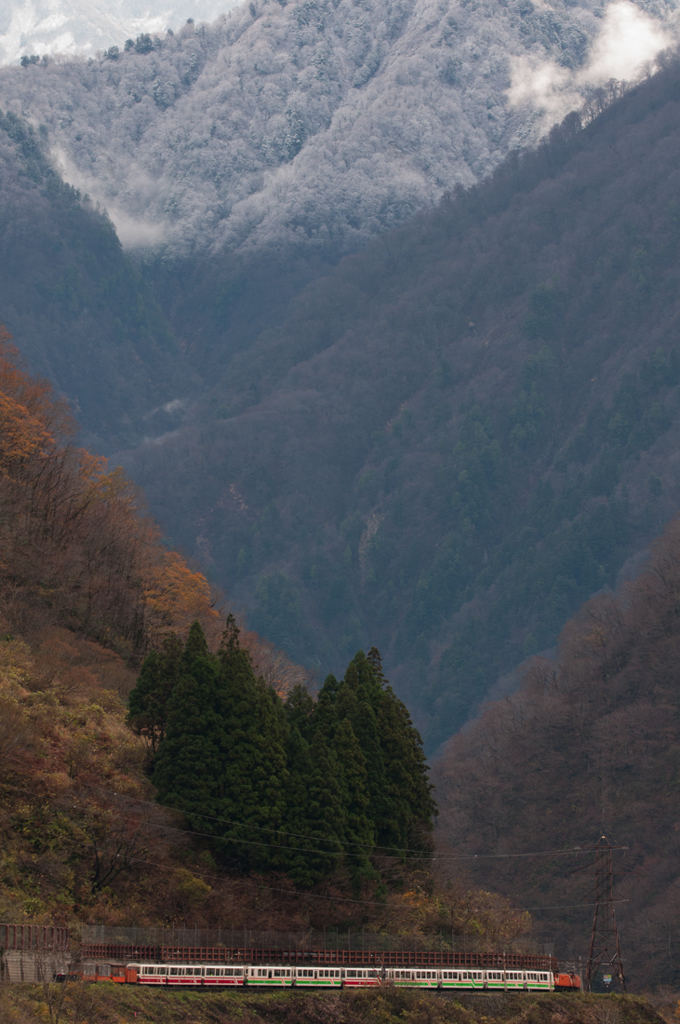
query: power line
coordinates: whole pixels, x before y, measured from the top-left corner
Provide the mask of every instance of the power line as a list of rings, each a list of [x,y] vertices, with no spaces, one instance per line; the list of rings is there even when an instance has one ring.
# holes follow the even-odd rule
[[[533,857],[580,855],[591,852],[593,848],[580,846],[557,850],[537,850],[518,853],[486,853],[452,854],[425,853],[421,850],[392,848],[352,842],[343,842],[344,847],[350,846],[373,851],[380,856],[384,850],[396,851],[389,856],[396,857],[406,854],[414,855],[413,859],[433,861],[457,861],[519,859]],[[361,856],[346,851],[318,850],[229,836],[221,836],[196,830],[146,821],[142,823],[147,827],[158,828],[211,839],[215,841],[230,842],[325,856]],[[192,811],[187,812],[140,800],[142,805],[182,814],[186,817],[195,817],[248,829],[319,842],[338,843],[338,838],[331,839],[303,834],[207,815]],[[119,794],[80,782],[82,788],[115,796]],[[35,796],[29,789],[5,783],[10,788]],[[617,846],[611,849],[628,850],[628,846]],[[132,822],[138,819],[126,817],[126,821]]]

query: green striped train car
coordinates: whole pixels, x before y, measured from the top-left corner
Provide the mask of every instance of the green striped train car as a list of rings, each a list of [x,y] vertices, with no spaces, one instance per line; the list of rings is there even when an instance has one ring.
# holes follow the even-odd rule
[[[245,970],[246,974],[245,979],[245,984],[249,987],[266,987],[271,988],[290,987],[293,983],[293,976],[294,968],[288,967],[264,965],[262,966],[248,966]]]

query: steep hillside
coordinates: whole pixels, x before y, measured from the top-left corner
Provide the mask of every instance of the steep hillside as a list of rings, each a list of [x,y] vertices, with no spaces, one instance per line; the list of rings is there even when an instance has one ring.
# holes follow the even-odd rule
[[[555,941],[557,955],[581,954],[593,911],[593,854],[577,851],[597,841],[603,828],[611,841],[627,849],[614,853],[617,906],[624,966],[633,984],[678,986],[680,871],[678,784],[680,772],[679,646],[680,520],[675,519],[655,546],[648,567],[634,583],[589,601],[564,628],[555,660],[535,659],[524,665],[520,689],[506,700],[490,704],[477,722],[450,742],[436,770],[441,808],[440,834],[457,853],[503,854],[571,850],[571,855],[469,861],[469,878],[503,892],[512,891],[526,907],[548,907],[543,913],[534,911],[537,932]]]
[[[206,578],[164,545],[123,474],[71,443],[72,426],[64,406],[53,398],[49,386],[20,370],[5,332],[0,333],[0,916],[4,920],[205,925],[284,930],[363,925],[436,942],[468,928],[479,943],[512,945],[526,932],[528,917],[494,894],[444,883],[429,872],[433,805],[419,736],[381,674],[377,652],[358,653],[343,682],[328,679],[317,704],[303,688],[305,674],[252,633],[241,641],[233,615],[222,620]]]
[[[592,592],[614,583],[625,560],[643,548],[680,504],[676,465],[680,355],[677,348],[680,177],[680,66],[672,60],[664,71],[613,104],[583,130],[574,114],[540,148],[508,160],[489,182],[445,200],[437,209],[343,261],[335,272],[300,294],[286,323],[237,357],[188,426],[163,441],[127,454],[124,460],[175,537],[204,557],[211,570],[251,611],[252,626],[322,671],[342,666],[359,646],[379,645],[391,678],[434,747],[462,724],[489,686],[527,655],[550,646],[568,617]]]
[[[44,374],[71,401],[86,425],[89,439],[96,439],[105,451],[122,444],[137,443],[145,436],[178,424],[177,416],[157,408],[174,399],[186,397],[193,379],[163,315],[136,267],[125,257],[110,221],[56,174],[48,159],[43,133],[37,132],[23,119],[0,112],[0,321],[7,324],[34,371]]]

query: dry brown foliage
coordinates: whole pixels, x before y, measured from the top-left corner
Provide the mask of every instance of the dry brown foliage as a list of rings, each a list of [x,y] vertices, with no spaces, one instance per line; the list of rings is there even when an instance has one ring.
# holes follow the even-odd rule
[[[32,379],[19,365],[19,357],[4,328],[0,328],[0,606],[12,629],[22,632],[60,622],[83,632],[126,654],[141,652],[170,628],[183,633],[197,617],[210,631],[220,619],[215,607],[216,598],[203,574],[190,568],[179,553],[165,550],[158,528],[144,513],[140,497],[120,469],[109,470],[105,460],[73,445],[74,425],[63,403],[55,399],[47,382]]]
[[[627,971],[635,984],[677,984],[680,979],[680,816],[678,810],[680,770],[680,517],[672,521],[654,547],[646,571],[615,594],[601,594],[587,603],[562,631],[556,662],[536,658],[525,664],[518,692],[486,707],[471,728],[453,739],[436,769],[441,835],[453,852],[510,853],[572,849],[597,841],[602,829],[627,850],[618,853],[617,897],[629,901],[618,908]],[[593,882],[588,871],[572,873],[593,858],[575,853],[567,857],[480,861],[471,865],[472,876],[499,891],[516,893],[524,906],[566,907],[535,915],[537,933],[554,939],[562,955],[586,954],[592,909],[570,907],[588,901]]]

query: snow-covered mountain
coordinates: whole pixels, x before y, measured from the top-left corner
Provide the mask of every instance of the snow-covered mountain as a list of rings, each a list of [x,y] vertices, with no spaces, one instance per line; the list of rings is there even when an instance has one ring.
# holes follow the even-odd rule
[[[632,78],[675,38],[676,0],[617,0],[603,8],[599,0],[280,0],[251,0],[209,26],[186,24],[176,34],[141,35],[115,58],[47,62],[0,69],[0,106],[28,116],[47,133],[52,152],[66,178],[106,206],[125,245],[165,246],[174,255],[219,251],[245,254],[315,247],[348,250],[435,202],[445,190],[486,176],[510,149],[530,140],[584,99],[584,92],[612,78]]]
[[[233,0],[120,0],[5,0],[0,6],[0,64],[15,63],[24,55],[65,54],[90,56],[113,45],[123,46],[125,39],[142,33],[161,32],[169,28],[178,28],[191,16],[197,21],[212,21],[233,6]]]

